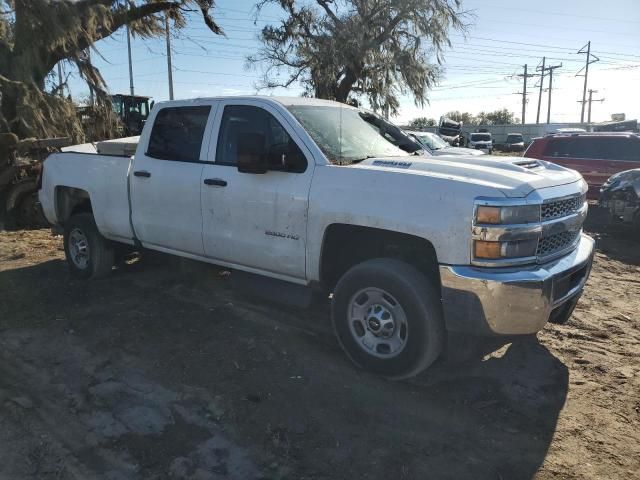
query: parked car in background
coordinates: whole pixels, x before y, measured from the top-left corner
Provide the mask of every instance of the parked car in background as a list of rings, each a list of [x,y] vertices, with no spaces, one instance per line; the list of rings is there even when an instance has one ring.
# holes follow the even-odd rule
[[[523,135],[519,133],[509,133],[503,146],[503,151],[513,152],[517,152],[524,151],[525,146],[524,141]]]
[[[484,152],[480,150],[476,150],[462,147],[453,147],[436,134],[429,132],[405,131],[411,136],[422,145],[423,145],[428,152],[435,156],[446,155],[484,155]]]
[[[599,206],[608,210],[612,222],[620,222],[633,226],[636,234],[640,235],[640,168],[618,173],[609,178],[602,187],[600,191]]]
[[[553,162],[566,167],[574,169],[581,173],[589,185],[588,197],[597,200],[600,188],[608,178],[617,173],[634,168],[640,168],[640,135],[632,133],[608,133],[590,133],[554,134],[534,139],[525,152],[523,156]]]
[[[491,154],[493,150],[493,144],[492,137],[491,133],[485,132],[474,132],[469,135],[469,139],[467,145],[470,149],[485,150],[490,154]]]

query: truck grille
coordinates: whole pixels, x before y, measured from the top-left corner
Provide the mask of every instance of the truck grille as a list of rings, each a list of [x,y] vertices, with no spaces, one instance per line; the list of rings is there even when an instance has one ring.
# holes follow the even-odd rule
[[[578,211],[584,203],[586,199],[586,195],[579,195],[561,200],[552,201],[542,204],[541,209],[541,213],[542,221],[550,220],[570,215]]]
[[[538,243],[536,254],[539,257],[544,257],[561,251],[571,246],[576,240],[580,234],[580,231],[566,231],[560,233],[541,238]]]

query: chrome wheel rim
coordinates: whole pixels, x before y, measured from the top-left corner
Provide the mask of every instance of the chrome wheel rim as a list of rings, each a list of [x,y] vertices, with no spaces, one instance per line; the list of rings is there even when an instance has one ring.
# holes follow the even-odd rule
[[[84,233],[80,229],[76,228],[69,233],[68,248],[71,260],[76,267],[83,270],[89,266],[90,256],[90,251],[88,239]]]
[[[406,314],[398,301],[385,290],[373,287],[368,287],[357,292],[350,300],[348,306],[348,316],[349,328],[353,338],[363,351],[378,358],[388,359],[396,356],[402,352],[406,345],[409,333]]]

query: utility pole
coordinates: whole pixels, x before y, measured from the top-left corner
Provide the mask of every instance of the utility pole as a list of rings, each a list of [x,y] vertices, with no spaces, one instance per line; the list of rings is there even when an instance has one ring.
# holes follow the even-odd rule
[[[551,123],[550,122],[551,102],[552,90],[552,86],[553,72],[556,68],[560,68],[562,67],[562,63],[559,65],[552,66],[545,68],[548,70],[549,74],[548,100],[547,124]]]
[[[135,95],[134,90],[133,72],[132,65],[131,47],[130,30],[129,25],[127,22],[126,27],[127,44],[128,54],[129,73],[130,85],[130,93],[133,97],[134,93]]]
[[[592,102],[602,102],[605,100],[604,98],[600,99],[593,99],[592,97],[593,93],[597,93],[598,91],[597,90],[589,89],[589,93],[588,104],[589,104],[588,109],[588,123],[591,123],[591,112]]]
[[[539,124],[540,112],[541,102],[543,87],[545,72],[545,65],[546,57],[543,57],[542,63],[542,67],[538,66],[536,69],[537,71],[541,71],[540,78],[539,96],[538,103],[536,121],[537,124]]]
[[[171,46],[170,41],[170,36],[169,19],[167,14],[165,14],[165,34],[166,38],[167,60],[168,75],[169,91],[169,99],[174,100],[172,69]]]
[[[584,70],[585,70],[584,79],[583,94],[582,98],[581,119],[581,123],[584,123],[584,116],[585,110],[588,75],[589,65],[598,61],[599,61],[599,58],[590,52],[590,41],[576,53],[581,54],[587,54]],[[581,69],[575,76],[580,76]],[[595,60],[590,60],[592,56]]]
[[[527,78],[533,77],[536,75],[527,73],[528,69],[528,65],[526,63],[523,67],[524,69],[524,73],[517,76],[523,77],[524,84],[523,82],[522,102],[522,124],[525,124],[526,107],[527,99],[526,97],[527,93]]]
[[[62,80],[62,73],[61,62],[58,62],[57,66],[58,82],[58,90],[59,96],[63,97],[64,96]]]

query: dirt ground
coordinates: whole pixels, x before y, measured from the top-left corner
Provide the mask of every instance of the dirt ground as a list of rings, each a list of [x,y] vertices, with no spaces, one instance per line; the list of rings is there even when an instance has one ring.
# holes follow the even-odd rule
[[[402,382],[387,381],[352,368],[332,335],[327,306],[321,301],[311,310],[287,308],[244,297],[231,287],[228,273],[212,267],[151,254],[120,266],[108,279],[84,283],[70,278],[64,261],[60,238],[44,231],[0,232],[0,479],[419,479],[640,479],[640,244],[606,231],[595,231],[599,250],[587,289],[568,325],[548,325],[537,337],[510,344],[486,357],[457,366],[440,363],[413,380]]]

